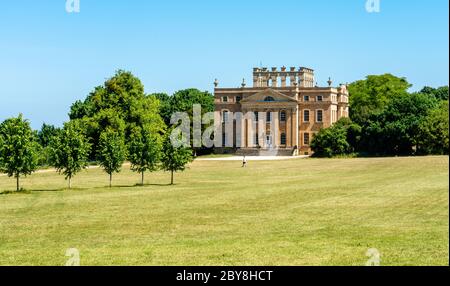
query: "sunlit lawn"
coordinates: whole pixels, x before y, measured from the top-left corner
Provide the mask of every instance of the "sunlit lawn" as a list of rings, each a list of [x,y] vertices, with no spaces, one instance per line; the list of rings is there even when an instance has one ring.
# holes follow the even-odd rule
[[[365,254],[369,248],[377,248],[382,256],[382,265],[449,265],[449,165],[449,157],[424,157],[419,158],[343,159],[328,160],[310,159],[297,159],[285,161],[249,162],[248,168],[241,168],[240,161],[195,161],[185,173],[175,175],[176,186],[169,186],[170,174],[161,172],[146,175],[146,187],[135,186],[141,177],[125,168],[122,173],[114,177],[115,188],[107,189],[108,177],[99,169],[90,169],[79,174],[73,181],[74,190],[64,190],[67,184],[62,176],[50,171],[35,174],[22,181],[25,192],[16,195],[14,179],[0,176],[0,199],[0,265],[64,265],[66,248],[76,248],[81,252],[81,265],[364,265],[368,259]]]

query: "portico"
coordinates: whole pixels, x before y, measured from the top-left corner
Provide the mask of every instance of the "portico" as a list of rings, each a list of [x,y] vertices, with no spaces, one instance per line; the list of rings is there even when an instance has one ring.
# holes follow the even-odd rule
[[[297,101],[271,89],[267,89],[241,101],[242,112],[244,116],[242,132],[242,148],[261,148],[265,149],[272,148],[287,148],[291,149],[298,145],[298,122],[296,119],[298,116]]]
[[[223,140],[216,138],[216,142],[223,142],[222,146],[215,145],[218,153],[229,152],[256,155],[262,155],[264,150],[277,150],[274,155],[311,155],[310,144],[314,136],[320,129],[329,127],[343,117],[348,117],[348,92],[346,86],[332,87],[331,79],[327,82],[329,87],[314,86],[314,73],[312,69],[302,67],[297,70],[294,66],[288,70],[283,66],[279,72],[276,68],[255,68],[253,74],[253,87],[246,87],[245,79],[242,83],[240,88],[219,88],[218,79],[214,83],[215,87],[216,135]],[[235,117],[236,113],[242,116]]]

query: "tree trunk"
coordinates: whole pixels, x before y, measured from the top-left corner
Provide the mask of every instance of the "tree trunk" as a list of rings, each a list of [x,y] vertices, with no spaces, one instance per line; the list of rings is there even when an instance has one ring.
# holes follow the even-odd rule
[[[109,177],[109,186],[111,189],[112,185],[112,172]]]
[[[18,173],[16,176],[16,189],[18,193],[20,189],[19,179],[20,175]]]
[[[71,188],[71,176],[69,176],[69,191]]]
[[[174,172],[172,169],[171,174],[171,185],[175,184],[174,183]]]
[[[141,174],[141,185],[144,186],[144,170]]]

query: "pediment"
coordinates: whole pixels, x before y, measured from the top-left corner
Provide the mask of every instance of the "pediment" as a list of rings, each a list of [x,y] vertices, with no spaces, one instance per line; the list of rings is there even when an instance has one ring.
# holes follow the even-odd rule
[[[242,100],[241,103],[264,103],[283,102],[297,102],[297,100],[284,94],[269,88],[263,91],[257,93]],[[269,98],[273,98],[273,101],[265,101]]]

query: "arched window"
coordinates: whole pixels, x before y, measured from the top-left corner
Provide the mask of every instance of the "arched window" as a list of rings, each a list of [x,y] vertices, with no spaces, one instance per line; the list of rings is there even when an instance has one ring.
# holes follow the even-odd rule
[[[267,102],[274,102],[275,100],[273,97],[269,96],[265,98],[264,101]]]
[[[284,133],[281,134],[280,142],[281,140],[281,145],[286,145],[286,140],[287,142],[286,138],[286,134]]]
[[[280,121],[282,122],[286,122],[286,112],[285,111],[281,111],[280,114]]]

